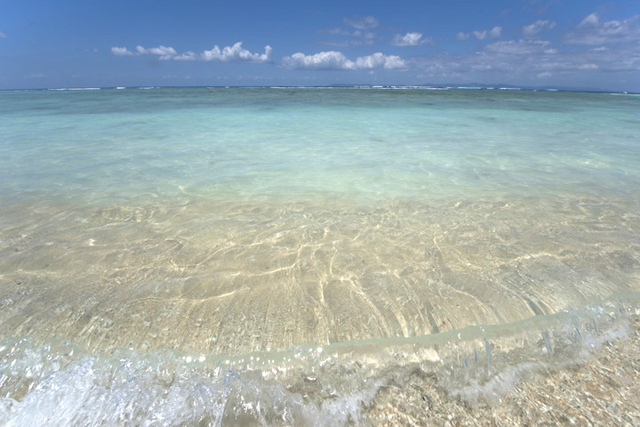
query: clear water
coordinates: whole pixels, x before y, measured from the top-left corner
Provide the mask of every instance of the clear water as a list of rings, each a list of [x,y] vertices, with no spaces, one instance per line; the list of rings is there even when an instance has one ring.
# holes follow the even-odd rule
[[[436,375],[440,386],[461,397],[493,392],[496,377],[524,367],[562,365],[620,330],[621,318],[640,307],[640,98],[624,95],[525,91],[247,88],[133,89],[118,90],[0,92],[0,423],[63,425],[329,425],[357,423],[380,387],[417,368]]]

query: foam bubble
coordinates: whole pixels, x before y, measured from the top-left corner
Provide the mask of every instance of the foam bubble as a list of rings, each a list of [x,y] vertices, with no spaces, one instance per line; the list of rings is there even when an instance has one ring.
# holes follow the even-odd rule
[[[30,338],[6,340],[0,344],[0,421],[5,426],[43,425],[52,426],[83,425],[223,425],[344,425],[358,422],[381,388],[391,384],[402,386],[416,371],[436,379],[436,384],[454,397],[470,402],[481,400],[492,401],[509,392],[526,373],[562,368],[583,360],[605,342],[626,336],[625,315],[637,311],[637,302],[625,301],[609,301],[583,312],[568,312],[553,316],[541,316],[516,324],[497,327],[476,327],[424,337],[364,341],[316,347],[300,347],[284,352],[223,357],[197,355],[161,350],[146,353],[130,350],[119,350],[112,354],[100,354],[87,352],[66,342],[57,341],[40,344]],[[544,350],[547,345],[552,346],[552,354]],[[599,334],[593,326],[594,322],[599,325]]]

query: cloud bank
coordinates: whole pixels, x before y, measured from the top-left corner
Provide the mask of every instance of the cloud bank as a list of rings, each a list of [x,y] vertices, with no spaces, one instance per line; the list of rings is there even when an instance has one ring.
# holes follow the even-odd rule
[[[160,60],[166,60],[171,59],[178,54],[172,47],[166,47],[161,45],[157,47],[146,49],[139,45],[136,48],[137,53],[141,55],[148,55],[146,54],[158,55]]]
[[[111,50],[112,54],[116,56],[130,56],[134,55],[134,53],[130,51],[125,47],[112,47]]]
[[[613,20],[605,22],[600,22],[600,16],[596,13],[592,13],[583,19],[573,32],[568,33],[565,39],[566,43],[590,45],[600,45],[616,43],[640,43],[640,15],[636,15],[630,18],[621,20]]]
[[[567,75],[583,76],[587,73],[640,73],[640,14],[626,19],[603,21],[597,12],[584,17],[578,25],[564,30],[564,37],[547,40],[540,38],[558,25],[555,21],[539,20],[522,27],[523,38],[518,40],[490,41],[471,54],[456,56],[445,53],[430,57],[415,58],[412,63],[420,78],[434,78],[451,80],[461,78],[497,81],[518,78],[545,79],[555,76]],[[474,37],[480,41],[500,37],[502,30],[499,26],[490,31],[459,32],[455,38],[464,40]]]
[[[266,45],[264,53],[253,53],[242,47],[242,42],[238,42],[231,46],[227,46],[221,49],[217,44],[210,50],[206,50],[200,54],[189,51],[179,54],[173,47],[160,46],[147,49],[140,45],[136,46],[135,52],[130,51],[125,47],[112,47],[111,51],[113,55],[118,56],[150,55],[157,55],[160,60],[196,61],[231,62],[247,62],[262,63],[271,62],[272,47]]]
[[[354,61],[348,59],[345,55],[340,52],[335,51],[319,52],[313,55],[306,55],[299,52],[283,58],[282,65],[286,68],[294,69],[317,70],[366,70],[383,69],[392,70],[407,69],[407,62],[398,56],[390,55],[385,55],[379,52],[373,54],[369,56],[359,57]]]
[[[611,73],[640,71],[640,47],[637,43],[620,46],[615,49],[602,46],[581,50],[557,48],[549,41],[522,39],[517,41],[500,41],[489,44],[480,50],[469,55],[457,57],[445,54],[430,58],[424,58],[414,61],[417,68],[423,70],[422,77],[455,78],[474,75],[481,73],[496,81],[504,76],[525,76],[547,78],[557,75],[591,72],[600,72]]]

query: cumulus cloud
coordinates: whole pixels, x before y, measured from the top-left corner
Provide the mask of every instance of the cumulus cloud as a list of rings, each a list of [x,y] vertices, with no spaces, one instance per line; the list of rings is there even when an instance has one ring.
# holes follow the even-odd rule
[[[129,56],[134,55],[134,53],[130,51],[125,47],[112,47],[111,50],[112,54],[116,56]]]
[[[232,62],[251,62],[262,63],[271,61],[272,48],[267,45],[264,53],[253,53],[242,47],[242,42],[238,42],[231,46],[227,46],[221,49],[217,44],[210,50],[206,50],[200,54],[190,51],[179,54],[173,47],[160,46],[147,49],[140,45],[136,46],[135,53],[129,50],[125,47],[112,47],[111,51],[113,55],[120,56],[145,55],[158,55],[160,60],[199,61]]]
[[[592,13],[584,18],[580,23],[577,28],[593,27],[597,27],[599,24],[599,17],[596,13]]]
[[[344,18],[344,22],[348,25],[360,30],[366,30],[376,28],[378,25],[378,20],[371,16],[367,16],[362,18],[354,18],[350,19],[348,18]]]
[[[485,30],[481,30],[483,31],[473,31],[473,35],[476,39],[481,40],[483,40],[487,38],[487,36],[488,32]]]
[[[539,20],[531,24],[523,27],[523,33],[524,37],[529,38],[533,38],[537,37],[539,33],[543,30],[548,29],[552,29],[556,26],[556,22],[547,20]]]
[[[502,32],[502,27],[498,26],[494,26],[491,30],[475,30],[470,33],[459,32],[455,37],[459,40],[466,40],[472,35],[479,40],[484,40],[488,38],[488,37],[493,38],[499,38]]]
[[[269,45],[265,46],[265,51],[263,54],[255,53],[251,53],[249,50],[242,48],[242,42],[238,42],[229,48],[229,46],[225,47],[221,50],[216,44],[212,50],[204,51],[201,57],[204,61],[231,62],[269,62],[271,57],[272,49]]]
[[[347,63],[350,62],[341,52],[333,51],[329,51],[325,52],[321,52],[313,55],[305,55],[300,52],[296,53],[289,57],[284,57],[282,61],[283,66],[287,68],[298,69],[330,70],[347,69]]]
[[[358,57],[355,64],[355,69],[378,69],[382,68],[387,69],[401,69],[406,68],[406,62],[398,56],[392,55],[385,55],[379,52],[372,55],[363,57]]]
[[[345,55],[340,52],[335,51],[319,52],[313,55],[306,55],[300,52],[283,58],[282,65],[287,68],[296,69],[321,70],[362,70],[385,69],[403,69],[407,67],[406,63],[402,58],[392,55],[385,55],[379,52],[369,56],[359,57],[354,61],[348,59]]]
[[[601,22],[597,13],[592,13],[584,18],[576,27],[574,31],[567,34],[565,42],[574,44],[597,45],[616,43],[637,43],[640,39],[640,15],[636,15],[626,19]]]
[[[192,51],[188,51],[178,55],[174,56],[173,58],[174,60],[183,61],[196,61],[201,59],[201,56]]]
[[[171,47],[166,47],[161,45],[157,47],[146,49],[139,45],[135,47],[138,54],[143,55],[149,54],[158,55],[160,60],[166,60],[170,59],[178,53]]]
[[[394,38],[391,44],[397,46],[419,46],[425,44],[433,44],[432,38],[422,38],[424,34],[417,32],[409,32],[404,35],[397,34]]]

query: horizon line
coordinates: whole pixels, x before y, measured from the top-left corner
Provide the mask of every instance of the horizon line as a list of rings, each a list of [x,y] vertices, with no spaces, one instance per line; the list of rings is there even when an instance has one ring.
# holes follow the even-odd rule
[[[542,91],[548,92],[601,93],[640,95],[640,92],[619,91],[594,88],[574,88],[547,86],[519,86],[508,84],[490,84],[472,83],[463,85],[451,84],[436,84],[398,85],[390,84],[386,85],[366,84],[336,84],[323,85],[176,85],[158,86],[154,85],[124,86],[106,86],[92,87],[88,86],[66,87],[15,88],[0,88],[0,92],[25,91],[77,91],[140,89],[144,90],[159,89],[203,89],[207,88],[216,89],[247,88],[276,89],[320,89],[324,88],[329,89],[400,89],[473,90]]]

